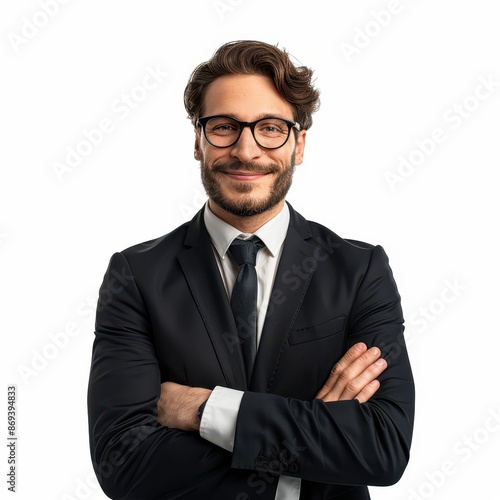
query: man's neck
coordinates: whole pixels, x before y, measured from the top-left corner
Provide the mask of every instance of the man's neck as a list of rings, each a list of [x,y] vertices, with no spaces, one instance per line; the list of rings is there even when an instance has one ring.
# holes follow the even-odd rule
[[[215,203],[211,200],[209,200],[209,208],[215,215],[228,224],[234,227],[244,233],[254,233],[261,227],[280,213],[284,205],[285,201],[283,200],[270,209],[261,214],[253,216],[245,217],[237,216],[228,212]]]

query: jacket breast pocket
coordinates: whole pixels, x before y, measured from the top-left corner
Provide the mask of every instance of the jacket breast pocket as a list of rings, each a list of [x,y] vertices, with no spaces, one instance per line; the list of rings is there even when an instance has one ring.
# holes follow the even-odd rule
[[[288,341],[289,345],[295,345],[324,339],[332,336],[341,334],[345,330],[346,316],[340,316],[335,318],[334,318],[320,324],[294,330],[291,330]]]

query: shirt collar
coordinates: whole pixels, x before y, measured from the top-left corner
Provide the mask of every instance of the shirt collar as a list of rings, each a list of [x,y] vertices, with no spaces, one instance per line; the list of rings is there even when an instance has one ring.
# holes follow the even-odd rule
[[[285,239],[289,224],[290,216],[288,205],[285,203],[283,208],[276,216],[261,227],[253,234],[244,233],[223,221],[214,214],[209,208],[208,203],[206,203],[204,211],[204,220],[207,230],[217,252],[223,260],[229,247],[235,238],[239,237],[247,239],[254,235],[259,237],[273,257],[277,256],[282,245]]]

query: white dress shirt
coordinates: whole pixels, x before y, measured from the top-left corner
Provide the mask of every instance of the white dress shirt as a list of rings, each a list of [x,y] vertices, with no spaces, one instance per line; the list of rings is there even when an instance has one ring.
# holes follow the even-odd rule
[[[235,238],[247,239],[255,235],[259,237],[266,246],[257,252],[256,269],[258,285],[257,302],[257,346],[259,344],[269,301],[290,220],[290,213],[286,203],[280,213],[252,234],[244,233],[224,222],[211,212],[207,202],[204,212],[204,221],[212,242],[215,256],[228,297],[230,298],[239,268],[226,253]],[[244,392],[223,387],[216,386],[206,404],[200,426],[200,435],[205,439],[229,451],[233,452],[235,431],[239,408]],[[275,500],[298,500],[300,495],[301,479],[282,475],[279,479]]]

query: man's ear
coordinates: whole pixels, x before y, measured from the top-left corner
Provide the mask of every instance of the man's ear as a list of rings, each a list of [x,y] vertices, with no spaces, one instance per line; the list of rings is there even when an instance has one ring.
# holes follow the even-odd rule
[[[295,165],[299,165],[303,162],[304,152],[306,141],[306,132],[307,131],[303,130],[298,132],[296,141],[295,152]]]
[[[194,156],[195,160],[200,160],[200,135],[198,130],[196,128],[195,131],[195,137],[194,152]]]

